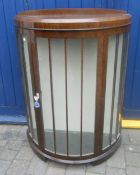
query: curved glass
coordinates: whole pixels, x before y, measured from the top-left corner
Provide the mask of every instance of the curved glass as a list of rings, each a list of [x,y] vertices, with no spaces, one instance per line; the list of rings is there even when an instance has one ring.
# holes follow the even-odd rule
[[[122,76],[124,75],[121,75],[121,63],[122,59],[126,59],[124,58],[122,58],[122,54],[123,42],[123,35],[120,35],[119,38],[118,54],[117,56],[118,56],[117,60],[116,77],[115,85],[114,100],[114,107],[113,114],[112,129],[112,136],[111,143],[112,143],[117,139],[117,135],[116,131],[118,126],[118,121],[116,120],[120,117],[118,116],[119,114],[119,97],[120,91],[119,93],[120,89],[121,77]]]
[[[96,74],[97,50],[98,40],[94,38],[84,39],[59,39],[37,38],[37,43],[39,66],[40,78],[41,82],[43,114],[44,125],[45,139],[45,147],[48,151],[55,152],[59,154],[70,155],[76,155],[93,153],[94,149],[94,132],[95,110],[95,102]]]
[[[30,129],[32,138],[33,138],[36,143],[38,142],[37,134],[37,130],[35,117],[34,102],[33,96],[32,85],[31,78],[30,65],[31,67],[29,60],[28,44],[27,41],[26,37],[23,37],[23,46],[24,50],[25,64],[25,68],[26,66],[25,70],[26,72],[28,91],[30,103],[29,101],[30,108],[29,106],[30,110],[31,116],[29,116],[29,122],[30,122],[29,124],[31,125],[32,129]]]
[[[83,118],[82,122],[83,126],[82,128],[83,132],[82,139],[82,153],[84,154],[93,153],[94,151],[94,147],[95,125],[95,118],[96,118],[95,114],[95,110],[96,92],[96,83],[97,61],[98,43],[98,39],[96,38],[91,38],[89,39],[84,39],[83,54]]]
[[[49,60],[49,54],[48,39],[42,38],[37,38],[37,43],[38,59],[39,65],[40,79],[41,85],[40,83],[42,95],[42,105],[44,126],[45,140],[45,148],[47,148],[47,150],[54,152],[54,143],[53,126],[52,109],[51,92],[50,81],[50,77]]]
[[[118,127],[118,123],[117,119],[119,114],[118,115],[119,102],[120,78],[122,54],[123,40],[123,34],[120,35],[112,36],[109,37],[108,53],[107,66],[106,85],[105,103],[104,120],[103,139],[103,149],[112,144],[117,138],[116,128]]]
[[[111,36],[109,39],[108,50],[107,67],[106,84],[105,103],[104,120],[103,138],[103,148],[109,145],[110,143],[110,128],[111,116],[112,102],[113,86],[114,70],[115,54],[116,40],[116,36]]]

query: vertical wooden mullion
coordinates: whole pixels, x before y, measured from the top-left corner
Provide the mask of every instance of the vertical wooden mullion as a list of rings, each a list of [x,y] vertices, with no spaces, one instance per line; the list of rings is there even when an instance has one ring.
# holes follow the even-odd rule
[[[83,39],[81,39],[81,109],[80,113],[81,117],[80,128],[80,156],[82,156],[82,147],[83,133],[83,125],[82,127],[83,123]]]
[[[128,38],[128,33],[125,33],[123,34],[123,48],[122,48],[122,58],[121,58],[122,60],[121,60],[121,73],[120,72],[119,97],[118,98],[117,120],[118,122],[116,122],[116,138],[117,138],[117,134],[118,134],[118,132],[120,132],[120,129],[121,129],[121,124],[120,124],[120,128],[118,128],[118,122],[121,123],[121,121],[118,120],[121,120],[122,117],[120,117],[120,113],[122,113],[122,106],[123,106],[123,97],[124,97],[124,83],[125,83],[126,65],[127,65],[127,54],[128,54],[128,40],[129,38]],[[118,130],[119,129],[119,131]],[[125,67],[124,66],[125,66]]]
[[[36,95],[36,93],[39,93],[40,99],[38,100],[40,104],[41,102],[41,90],[40,85],[39,68],[38,62],[37,51],[36,40],[34,31],[29,31],[28,34],[28,40],[29,46],[28,44],[30,63],[30,68],[32,84],[33,90],[33,94]],[[44,138],[44,127],[43,120],[42,109],[42,105],[41,103],[39,108],[35,108],[35,115],[37,131],[38,140],[39,148],[42,150],[44,150],[45,141]]]
[[[108,44],[108,37],[102,34],[102,35],[99,36],[98,49],[97,67],[96,80],[96,96],[95,117],[96,115],[95,122],[95,130],[94,147],[94,151],[95,155],[99,155],[102,149],[103,135],[103,130],[104,116],[105,102],[105,98],[106,80],[107,66],[107,62]]]
[[[67,157],[69,154],[69,139],[68,128],[69,130],[68,125],[68,95],[67,80],[67,43],[65,38],[64,41],[64,45],[65,59],[65,90],[66,104],[66,135],[67,149]]]
[[[51,50],[51,42],[49,38],[48,40],[49,54],[49,62],[50,76],[50,82],[51,96],[52,109],[52,113],[53,125],[53,129],[54,143],[54,151],[56,155],[56,133],[55,124],[55,120],[54,105],[54,97],[53,92],[54,92],[53,88],[53,84],[52,69],[52,65]]]
[[[117,35],[116,38],[115,54],[115,58],[114,65],[113,69],[114,69],[113,79],[113,83],[112,98],[111,110],[111,114],[110,119],[111,117],[110,124],[110,129],[109,140],[111,146],[112,138],[112,134],[113,120],[114,116],[113,118],[114,106],[115,93],[116,81],[116,74],[118,63],[117,65],[118,59],[118,54],[119,40],[119,35]]]

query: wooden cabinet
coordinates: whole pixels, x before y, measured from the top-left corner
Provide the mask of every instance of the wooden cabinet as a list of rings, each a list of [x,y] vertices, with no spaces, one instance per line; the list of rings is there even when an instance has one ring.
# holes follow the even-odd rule
[[[131,20],[131,16],[124,11],[96,9],[62,9],[60,10],[46,10],[30,11],[24,12],[16,16],[15,21],[17,29],[18,38],[21,54],[21,66],[23,70],[23,76],[26,104],[28,119],[28,138],[33,149],[43,158],[49,158],[59,162],[72,163],[77,163],[99,162],[107,158],[116,150],[120,143],[120,131],[122,107],[124,80],[126,68],[127,53],[127,49],[129,34],[129,28]]]

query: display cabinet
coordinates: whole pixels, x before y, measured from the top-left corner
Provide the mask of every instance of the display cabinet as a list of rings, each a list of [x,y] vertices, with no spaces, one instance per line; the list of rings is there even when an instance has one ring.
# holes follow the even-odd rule
[[[28,137],[30,144],[33,149],[40,157],[54,160],[60,162],[75,164],[93,162],[97,163],[102,161],[109,157],[116,150],[120,144],[121,116],[122,109],[123,91],[127,59],[127,54],[129,35],[129,29],[131,21],[131,16],[124,11],[100,9],[58,9],[56,10],[42,10],[28,11],[18,14],[15,18],[15,22],[17,33],[17,37],[20,54],[21,65],[23,76],[23,80],[25,92],[26,110],[28,121]]]

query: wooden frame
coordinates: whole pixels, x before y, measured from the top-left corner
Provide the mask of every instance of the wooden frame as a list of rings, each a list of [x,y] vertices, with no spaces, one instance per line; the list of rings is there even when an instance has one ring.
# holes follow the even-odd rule
[[[101,162],[106,159],[113,154],[120,144],[120,136],[117,135],[120,130],[118,132],[119,114],[121,112],[123,89],[124,76],[120,81],[120,91],[118,107],[118,116],[116,130],[116,139],[114,143],[111,143],[112,129],[110,129],[110,144],[104,150],[102,146],[103,138],[104,110],[105,108],[105,99],[106,77],[107,68],[108,46],[110,36],[115,35],[116,37],[115,62],[117,64],[118,50],[118,45],[119,43],[118,38],[120,34],[124,34],[129,32],[129,28],[131,21],[131,16],[126,13],[122,11],[113,10],[87,9],[79,9],[77,10],[73,9],[67,10],[48,10],[25,12],[18,15],[15,19],[16,23],[16,27],[18,28],[18,33],[22,36],[26,35],[28,42],[28,48],[30,60],[30,67],[33,90],[32,88],[33,94],[39,93],[40,95],[39,103],[42,104],[40,80],[39,70],[36,41],[38,37],[44,38],[48,38],[49,56],[50,80],[50,84],[52,104],[53,128],[54,148],[54,152],[51,152],[45,149],[44,125],[43,120],[42,111],[43,105],[39,108],[35,109],[35,116],[37,127],[37,134],[38,142],[35,142],[32,137],[29,133],[33,131],[28,130],[28,138],[31,145],[34,150],[39,156],[43,158],[48,158],[60,162],[75,164],[93,162],[97,163]],[[86,155],[82,155],[82,133],[83,101],[83,38],[90,38],[94,37],[98,38],[98,48],[96,82],[96,105],[95,110],[96,114],[95,123],[95,127],[94,148],[93,153]],[[80,116],[81,114],[80,123],[80,156],[73,156],[69,155],[69,143],[68,134],[69,130],[68,121],[68,108],[67,99],[68,101],[67,90],[68,87],[67,82],[67,51],[66,44],[68,38],[81,38],[81,100],[80,109],[81,107]],[[66,103],[65,109],[66,111],[66,143],[67,155],[61,155],[56,152],[56,135],[54,107],[53,85],[52,74],[51,49],[50,45],[52,38],[59,38],[64,39],[64,46],[65,68],[65,89],[66,97],[65,95]],[[126,61],[127,53],[126,44],[128,41],[124,38],[123,46],[122,63]],[[25,93],[28,98],[26,98],[27,106],[29,106],[28,86],[25,82]],[[26,68],[22,61],[23,67],[23,76],[26,83]],[[114,70],[113,93],[114,94],[116,70],[115,64],[114,65]],[[121,74],[125,75],[125,72],[123,71],[123,67],[121,67]],[[24,59],[23,50],[21,54],[23,61]],[[112,115],[111,117],[110,128],[112,127]],[[31,113],[28,111],[28,117],[30,118]],[[87,13],[87,17],[83,17],[85,13]],[[78,16],[75,21],[74,15]],[[114,103],[114,98],[112,95],[112,100]],[[112,103],[112,111],[114,107]],[[54,16],[58,15],[56,19]],[[44,19],[45,16],[48,19]],[[69,23],[69,18],[71,20]]]

